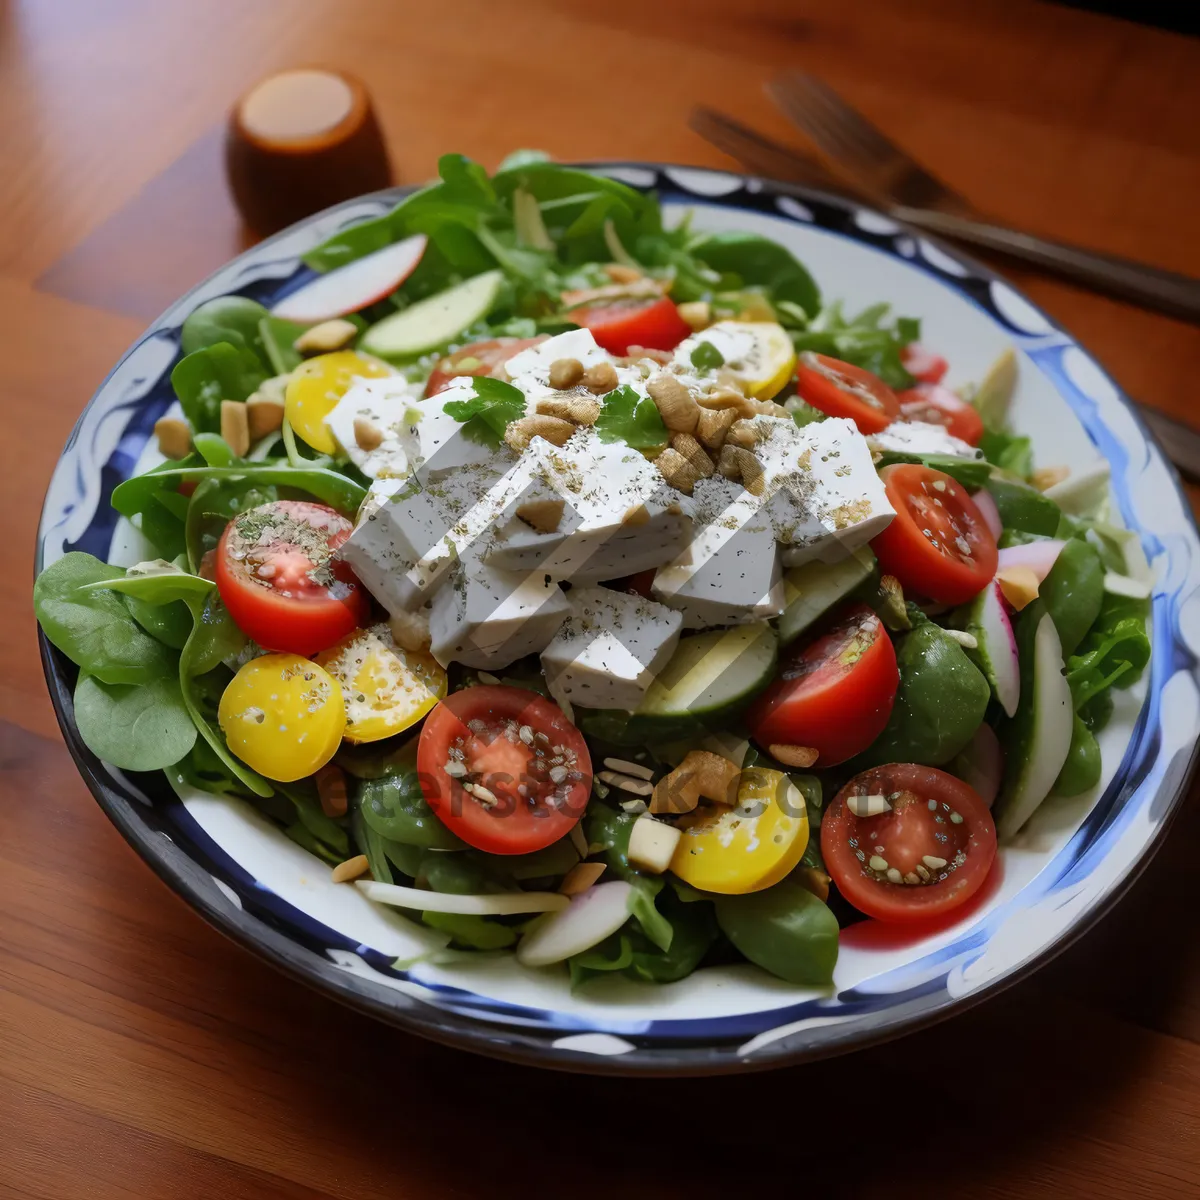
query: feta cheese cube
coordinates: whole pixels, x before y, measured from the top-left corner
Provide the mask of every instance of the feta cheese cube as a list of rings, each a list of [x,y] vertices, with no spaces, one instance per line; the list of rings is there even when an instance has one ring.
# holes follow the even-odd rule
[[[556,579],[582,583],[597,582],[651,569],[686,552],[690,526],[681,496],[667,485],[660,472],[642,454],[621,442],[604,443],[593,428],[581,429],[564,447],[557,447],[540,438],[533,438],[521,461],[529,476],[523,491],[511,493],[486,559],[491,565],[510,570],[541,569]],[[560,498],[565,504],[559,528],[546,534],[533,530],[516,515],[518,506],[529,499]]]
[[[875,467],[866,441],[850,420],[836,418],[807,426],[798,432],[809,453],[802,463],[811,480],[810,512],[822,526],[822,535],[797,538],[784,550],[783,564],[790,567],[815,559],[827,562],[840,561],[883,531],[895,516]]]
[[[657,570],[651,587],[655,598],[681,613],[685,629],[743,624],[779,615],[785,606],[779,551],[772,528],[757,498],[729,480],[715,477],[699,481],[694,490],[694,530],[690,551]]]
[[[447,478],[423,479],[423,468],[363,519],[339,552],[367,588],[392,613],[414,610],[439,588],[453,564],[478,542],[482,542],[505,503],[506,487],[514,485],[516,471],[501,476],[495,468],[479,466],[454,473]]]
[[[503,667],[524,656],[544,649],[571,612],[564,592],[542,572],[509,572],[489,566],[476,548],[465,552],[450,581],[433,596],[430,614],[431,653],[444,666],[456,661],[472,667],[491,669]]]
[[[408,474],[420,454],[416,426],[408,419],[420,394],[420,386],[408,383],[401,375],[382,378],[357,380],[344,394],[326,418],[326,424],[339,444],[358,469],[369,478],[392,477],[402,478]],[[374,427],[382,436],[381,442],[369,450],[358,445],[355,424],[361,420]]]
[[[922,455],[935,454],[947,455],[969,459],[983,459],[982,451],[966,442],[951,435],[943,425],[916,421],[908,422],[901,421],[893,423],[879,433],[871,435],[866,439],[871,449],[881,452],[909,453]]]
[[[540,657],[551,695],[589,708],[613,708],[631,711],[638,706],[651,682],[676,648],[682,621],[679,613],[644,597],[597,587],[574,588],[567,594],[570,615]]]

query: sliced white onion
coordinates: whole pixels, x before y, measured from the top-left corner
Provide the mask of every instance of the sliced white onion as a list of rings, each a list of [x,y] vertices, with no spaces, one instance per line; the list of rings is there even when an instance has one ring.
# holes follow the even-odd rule
[[[542,966],[559,962],[593,947],[623,926],[629,916],[628,904],[633,888],[627,881],[616,880],[596,885],[571,899],[569,907],[535,926],[524,936],[516,951],[517,959],[526,966]]]
[[[956,761],[960,777],[977,792],[985,804],[991,808],[1002,782],[1004,762],[1003,752],[998,738],[992,727],[985,723],[978,728],[967,746]]]
[[[1037,541],[1006,548],[999,551],[999,569],[1021,566],[1032,569],[1039,583],[1043,582],[1053,568],[1059,554],[1065,545],[1064,541],[1056,539],[1044,539]]]
[[[302,324],[316,323],[358,311],[382,299],[396,290],[412,272],[420,261],[427,243],[426,235],[418,234],[388,246],[320,276],[310,283],[282,299],[272,310],[273,315]]]
[[[423,911],[483,916],[551,912],[566,908],[569,903],[568,897],[556,893],[538,892],[527,892],[472,895],[447,893],[370,881],[358,881],[357,886],[369,899],[392,906]]]
[[[994,498],[986,489],[982,489],[975,493],[971,497],[986,525],[995,538],[999,539],[1003,531],[1003,525],[999,511]]]

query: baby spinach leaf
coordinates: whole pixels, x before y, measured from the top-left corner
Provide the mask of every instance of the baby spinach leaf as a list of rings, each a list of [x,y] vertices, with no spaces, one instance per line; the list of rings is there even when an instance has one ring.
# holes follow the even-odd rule
[[[655,900],[663,887],[663,877],[644,875],[631,866],[628,859],[628,846],[634,818],[611,808],[607,805],[592,801],[585,815],[588,841],[604,846],[604,860],[615,876],[628,882],[635,888],[627,906],[648,939],[663,951],[670,950],[673,934],[671,923],[657,909]]]
[[[171,382],[186,417],[194,432],[220,432],[220,403],[225,400],[244,401],[266,380],[267,373],[257,355],[223,341],[187,354],[171,372]]]
[[[464,845],[436,816],[424,798],[416,771],[400,771],[378,779],[361,781],[358,791],[358,802],[366,824],[384,837],[401,843],[442,850],[462,850]]]
[[[74,697],[74,720],[85,744],[102,760],[124,770],[149,771],[167,768],[185,756],[192,749],[197,732],[184,704],[177,677],[166,674],[138,685],[109,685],[84,672],[78,680]]]
[[[185,604],[180,601],[164,604],[152,604],[134,595],[125,595],[125,603],[133,619],[148,633],[166,646],[181,651],[192,629],[192,617]]]
[[[595,426],[598,436],[602,442],[623,441],[632,448],[641,450],[661,448],[667,441],[667,431],[657,407],[651,399],[641,396],[630,385],[623,385],[604,397],[603,405]]]
[[[365,822],[357,804],[353,804],[350,815],[351,832],[357,849],[367,857],[369,869],[372,877],[375,881],[389,884],[394,882],[385,848],[385,840],[369,826]]]
[[[1039,595],[1053,620],[1061,641],[1064,658],[1073,654],[1099,614],[1104,596],[1104,567],[1095,548],[1079,538],[1069,538],[1039,590]]]
[[[275,375],[286,375],[296,369],[303,360],[303,356],[295,349],[294,344],[308,326],[270,315],[264,315],[259,323],[259,334],[267,364]]]
[[[625,973],[632,977],[659,983],[672,982],[690,975],[696,968],[718,936],[718,927],[712,905],[706,902],[696,903],[682,901],[671,888],[661,891],[659,903],[664,911],[660,919],[672,926],[672,934],[665,948],[658,942],[644,938],[635,931],[630,935],[632,954]]]
[[[50,642],[83,670],[105,684],[147,684],[160,677],[174,673],[176,655],[135,623],[123,599],[106,588],[94,589],[91,585],[119,580],[125,572],[82,552],[70,552],[39,574],[34,586],[34,609],[40,623]]]
[[[241,648],[245,640],[214,593],[205,598],[191,596],[184,599],[193,617],[193,629],[179,657],[179,681],[185,705],[195,727],[230,774],[256,796],[267,797],[275,792],[270,783],[238,761],[229,751],[213,714],[205,708],[213,708],[207,691],[212,675],[225,657]]]
[[[1058,796],[1075,796],[1091,789],[1100,781],[1102,770],[1101,752],[1095,737],[1077,712],[1073,719],[1072,737],[1067,757],[1052,790]]]
[[[993,476],[985,485],[995,501],[1005,530],[1016,529],[1029,533],[1049,537],[1055,537],[1062,521],[1062,513],[1054,501],[1030,485],[1012,480]]]
[[[883,732],[869,748],[853,760],[855,771],[883,763],[902,761],[939,766],[960,752],[982,722],[991,693],[987,681],[960,645],[934,622],[926,622],[900,638],[896,646],[900,681],[891,715]]]
[[[1077,712],[1083,710],[1111,687],[1127,688],[1137,681],[1150,658],[1151,646],[1145,627],[1150,601],[1106,594],[1095,622],[1078,648],[1078,652],[1066,660],[1066,676]]]
[[[991,478],[992,466],[984,460],[970,459],[948,454],[921,454],[902,451],[885,451],[875,465],[880,468],[898,463],[913,463],[923,465],[948,475],[967,488],[974,490],[984,487]]]
[[[497,170],[497,174],[501,174],[507,171],[522,167],[549,162],[551,157],[544,151],[533,149],[518,149],[509,153],[501,162]]]
[[[270,365],[261,336],[260,322],[269,315],[263,305],[246,297],[234,295],[215,297],[200,305],[185,319],[181,331],[181,347],[185,356],[223,342],[253,356],[257,367],[267,369]]]
[[[310,778],[290,783],[277,783],[274,788],[294,805],[300,824],[335,855],[334,861],[343,861],[349,855],[349,840],[346,830],[336,820],[325,813],[321,806],[315,785]]]
[[[126,509],[139,510],[136,506],[146,499],[147,490],[166,485],[177,485],[180,480],[201,481],[206,479],[241,480],[247,485],[289,487],[305,493],[351,516],[355,515],[367,493],[364,487],[347,476],[330,469],[314,465],[294,467],[285,460],[272,459],[228,467],[173,465],[119,484],[113,493],[113,506],[127,515]]]
[[[831,982],[838,955],[838,922],[831,910],[812,893],[786,880],[762,891],[741,895],[719,896],[715,898],[716,919],[721,929],[737,949],[750,961],[772,974],[791,983],[815,987],[828,986]]]
[[[468,949],[485,951],[505,949],[515,945],[519,932],[510,926],[476,915],[426,912],[422,914],[422,922],[430,927],[451,934],[451,945]]]
[[[729,287],[734,288],[755,285],[765,288],[769,298],[785,300],[797,305],[809,315],[815,315],[820,310],[821,300],[819,288],[805,267],[782,245],[758,235],[740,232],[723,232],[706,235],[694,241],[689,247],[691,253],[709,267],[730,278]]]
[[[525,397],[518,388],[501,380],[484,377],[477,377],[472,380],[475,396],[468,400],[446,402],[444,412],[464,425],[463,434],[471,440],[498,447],[502,444],[505,430],[509,423],[523,416],[525,409]]]
[[[135,565],[127,570],[123,577],[84,585],[90,589],[104,589],[131,595],[150,605],[164,605],[194,597],[204,598],[214,591],[216,585],[213,581],[188,573],[168,562],[160,560]]]

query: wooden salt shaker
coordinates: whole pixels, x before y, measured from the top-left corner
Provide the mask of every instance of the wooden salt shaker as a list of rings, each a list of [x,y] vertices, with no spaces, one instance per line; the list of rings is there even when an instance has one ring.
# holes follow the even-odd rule
[[[309,67],[286,70],[267,77],[243,95],[230,114],[226,137],[225,158],[229,184],[240,213],[254,231],[264,236],[340,201],[389,186],[394,181],[384,141],[369,95],[360,81],[341,71]]]

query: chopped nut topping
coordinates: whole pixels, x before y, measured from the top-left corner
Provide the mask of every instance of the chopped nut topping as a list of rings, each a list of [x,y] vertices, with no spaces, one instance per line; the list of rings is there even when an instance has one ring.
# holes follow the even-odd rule
[[[516,512],[517,517],[539,532],[548,533],[555,531],[561,522],[564,510],[564,501],[560,499],[528,500],[517,507]]]
[[[155,424],[154,428],[159,450],[166,458],[176,460],[185,458],[190,452],[192,443],[190,428],[185,421],[174,418],[160,418]]]
[[[293,346],[296,351],[304,355],[326,353],[338,350],[349,344],[357,335],[357,327],[349,321],[339,318],[319,323],[306,330],[294,341]]]
[[[248,453],[250,446],[250,438],[248,420],[245,403],[241,401],[222,400],[220,410],[220,420],[221,436],[237,457],[243,457]]]
[[[333,868],[331,876],[333,883],[349,882],[367,873],[369,866],[368,860],[365,855],[358,855],[339,864]]]
[[[543,414],[534,414],[509,423],[505,432],[505,441],[514,452],[520,453],[526,449],[533,438],[539,436],[557,446],[564,446],[577,429],[571,422]]]
[[[281,428],[285,412],[284,404],[268,398],[252,397],[246,401],[246,412],[250,439],[253,444],[269,434],[277,431]]]
[[[643,273],[639,268],[617,263],[610,263],[603,266],[604,272],[612,282],[619,284],[628,284],[643,279]]]
[[[690,495],[696,482],[702,477],[689,461],[675,449],[668,447],[654,461],[667,483],[678,490]]]
[[[656,376],[647,386],[647,392],[658,408],[664,424],[669,431],[690,433],[696,428],[699,418],[699,406],[687,388],[677,377],[663,373]]]
[[[580,381],[585,371],[579,360],[572,358],[557,359],[552,363],[549,372],[549,383],[552,388],[563,390],[575,387]]]
[[[599,416],[601,408],[599,401],[590,397],[581,396],[541,398],[537,403],[537,412],[573,422],[578,425],[594,425]]]
[[[594,365],[583,372],[581,379],[582,385],[590,391],[596,394],[602,394],[610,392],[617,387],[619,381],[615,367],[609,362],[602,362]]]
[[[724,442],[728,431],[738,419],[738,412],[736,408],[710,409],[701,407],[695,433],[696,438],[706,447],[713,450],[719,450]]]
[[[356,443],[359,448],[368,452],[375,450],[381,445],[384,439],[383,431],[368,419],[360,415],[355,417],[353,424],[353,430]]]
[[[683,456],[698,474],[702,478],[713,476],[715,469],[714,463],[701,445],[690,433],[675,433],[671,438],[670,445]]]

